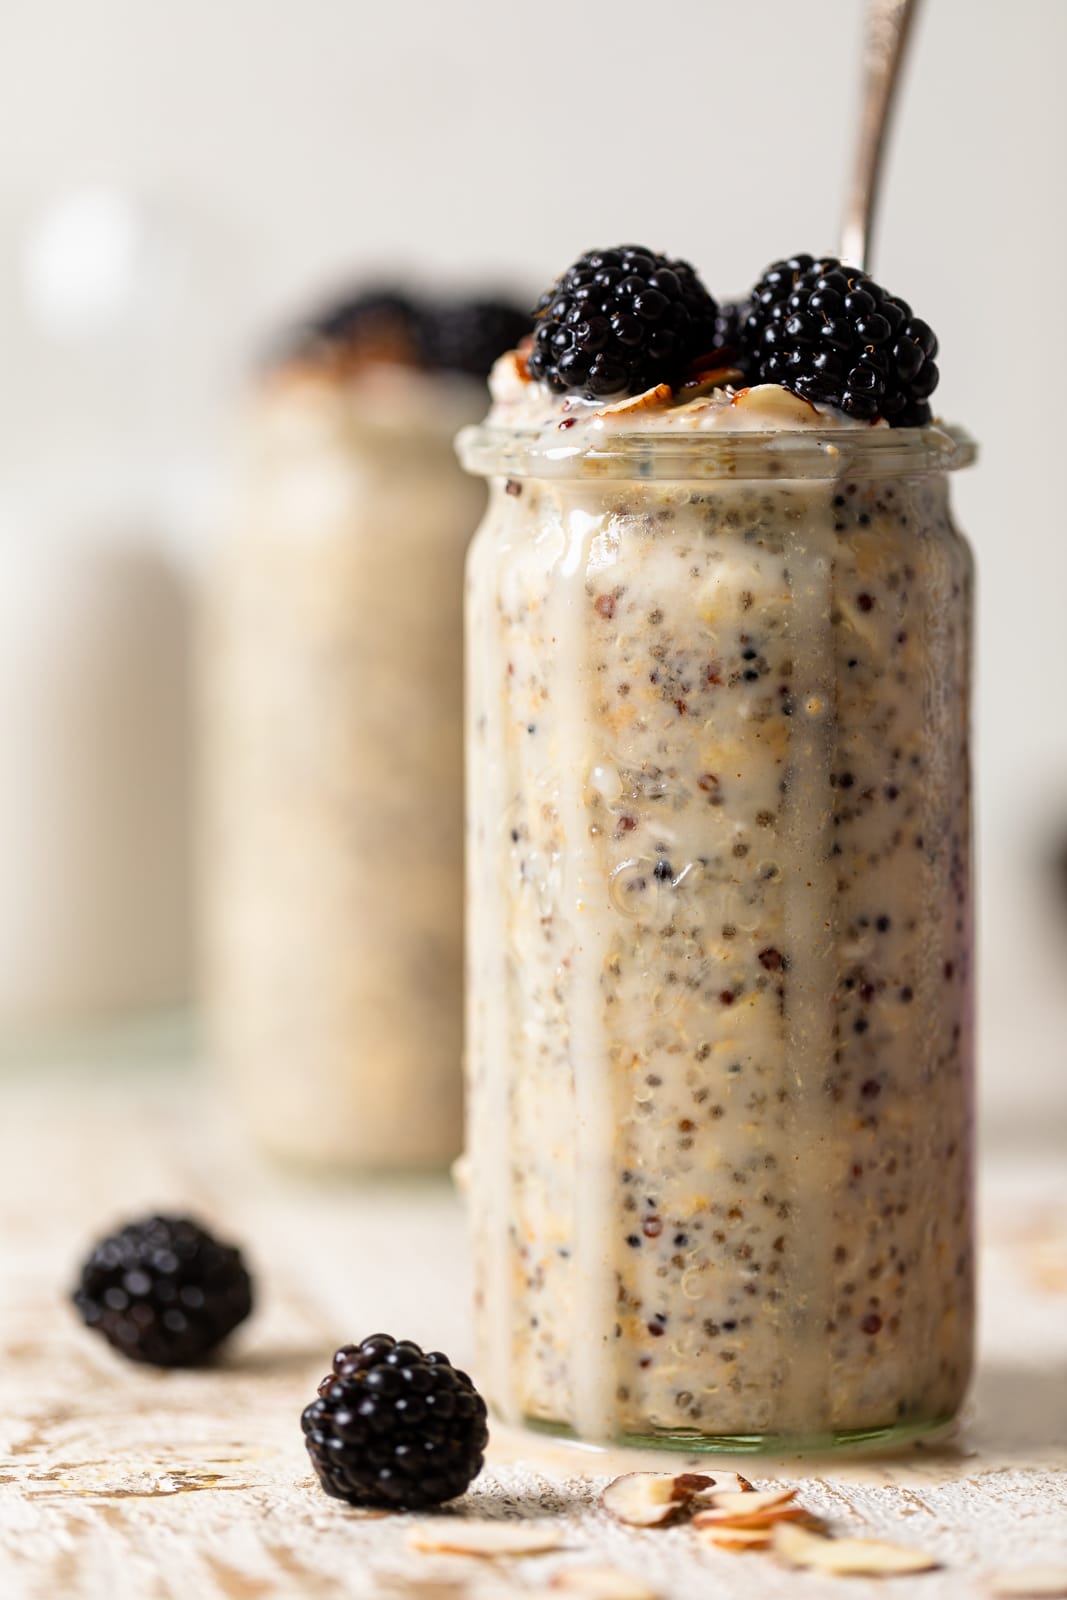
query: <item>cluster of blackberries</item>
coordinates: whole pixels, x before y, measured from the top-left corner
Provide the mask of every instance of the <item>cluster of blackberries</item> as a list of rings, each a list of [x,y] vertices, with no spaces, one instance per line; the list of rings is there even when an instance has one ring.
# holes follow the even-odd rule
[[[883,418],[894,426],[920,426],[930,420],[929,398],[938,383],[937,340],[928,324],[913,316],[909,306],[863,273],[834,259],[799,255],[772,265],[744,301],[718,305],[687,262],[670,260],[636,245],[583,254],[544,295],[535,310],[535,329],[528,364],[531,375],[555,392],[571,391],[592,399],[638,393],[658,383],[676,384],[687,372],[714,366],[735,368],[744,383],[778,383],[807,399],[832,406],[863,422]]]
[[[379,358],[430,370],[453,371],[484,379],[497,358],[531,331],[531,315],[501,297],[431,299],[391,287],[371,288],[331,304],[301,326],[286,342],[281,354],[288,356],[317,352],[353,359]]]
[[[468,1377],[439,1352],[426,1353],[414,1343],[379,1334],[336,1351],[332,1369],[301,1416],[306,1445],[325,1492],[355,1505],[414,1510],[436,1505],[462,1494],[480,1471],[488,1438],[486,1406]],[[98,1241],[83,1264],[73,1298],[83,1320],[128,1359],[161,1367],[185,1367],[204,1363],[252,1309],[252,1281],[238,1249],[219,1241],[199,1224],[185,1217],[157,1215],[130,1223]]]

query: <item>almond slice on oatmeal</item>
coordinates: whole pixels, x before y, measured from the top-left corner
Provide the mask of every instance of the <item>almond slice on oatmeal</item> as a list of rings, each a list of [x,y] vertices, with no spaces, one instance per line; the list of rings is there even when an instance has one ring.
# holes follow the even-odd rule
[[[525,352],[521,349],[507,352],[499,358],[494,370],[494,385],[501,399],[515,399],[522,395],[532,380],[528,368]]]
[[[646,1472],[624,1474],[606,1487],[601,1496],[601,1503],[604,1509],[617,1520],[629,1526],[642,1527],[662,1526],[679,1520],[689,1513],[696,1495],[713,1487],[715,1479],[708,1475],[691,1473],[678,1474]]]
[[[614,1567],[602,1566],[568,1569],[555,1575],[549,1589],[589,1600],[660,1600],[659,1592],[650,1587],[643,1579]]]
[[[915,1548],[878,1540],[851,1537],[833,1538],[791,1522],[779,1522],[772,1530],[772,1551],[785,1565],[839,1576],[887,1576],[933,1570],[940,1565],[937,1559]]]
[[[664,405],[672,399],[672,391],[669,385],[660,383],[636,395],[629,395],[608,405],[598,408],[597,415],[603,417],[620,416]]]
[[[811,423],[818,415],[815,406],[810,402],[779,386],[764,384],[741,390],[733,397],[732,404],[740,412],[756,411],[770,422],[782,425]]]
[[[727,385],[736,386],[744,383],[744,376],[739,368],[728,366],[702,369],[691,374],[674,391],[675,400],[683,403],[691,399],[702,397],[713,390]]]
[[[993,1573],[989,1578],[990,1594],[999,1597],[1013,1597],[1017,1600],[1054,1600],[1058,1597],[1067,1597],[1067,1565],[1044,1564]]]
[[[564,1544],[564,1529],[560,1524],[544,1521],[511,1521],[488,1519],[442,1518],[438,1521],[416,1525],[409,1530],[408,1547],[424,1553],[466,1555],[489,1558],[541,1554],[559,1549]]]

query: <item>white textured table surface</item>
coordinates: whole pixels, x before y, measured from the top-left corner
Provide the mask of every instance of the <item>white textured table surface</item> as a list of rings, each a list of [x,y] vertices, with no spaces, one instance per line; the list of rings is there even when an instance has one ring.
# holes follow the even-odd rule
[[[321,1494],[307,1466],[297,1419],[337,1343],[383,1328],[448,1350],[460,1364],[470,1360],[465,1247],[460,1206],[445,1185],[319,1184],[266,1170],[227,1128],[203,1083],[191,1074],[153,1068],[105,1075],[41,1068],[0,1079],[0,1595],[5,1600],[287,1600],[290,1596],[438,1600],[544,1594],[561,1568],[606,1561],[644,1577],[665,1600],[876,1594],[879,1582],[789,1573],[766,1556],[706,1550],[688,1527],[638,1532],[612,1524],[595,1502],[607,1476],[634,1463],[524,1438],[496,1437],[485,1476],[448,1514],[562,1519],[566,1549],[506,1564],[412,1553],[406,1545],[410,1517],[364,1520]],[[747,1463],[749,1476],[800,1482],[804,1501],[843,1529],[891,1536],[935,1554],[944,1565],[926,1576],[884,1581],[886,1595],[982,1596],[1005,1568],[1067,1560],[1067,1174],[1062,1157],[1029,1155],[988,1161],[982,1187],[983,1252],[980,1372],[966,1422],[957,1440],[889,1460]],[[162,1374],[126,1365],[80,1327],[65,1299],[77,1262],[94,1235],[138,1209],[172,1207],[198,1211],[246,1247],[257,1275],[260,1307],[220,1367],[200,1373]]]

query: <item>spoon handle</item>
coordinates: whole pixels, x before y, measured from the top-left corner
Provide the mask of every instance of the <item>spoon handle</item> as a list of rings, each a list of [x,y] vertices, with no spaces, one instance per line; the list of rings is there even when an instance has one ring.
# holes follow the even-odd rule
[[[868,265],[886,137],[909,34],[920,0],[868,0],[864,62],[864,85],[862,115],[851,187],[845,211],[840,251],[842,261],[865,269]]]

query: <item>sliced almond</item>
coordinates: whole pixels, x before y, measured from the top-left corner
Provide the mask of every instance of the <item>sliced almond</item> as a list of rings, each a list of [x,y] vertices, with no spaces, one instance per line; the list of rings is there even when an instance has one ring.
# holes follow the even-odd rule
[[[680,1520],[690,1509],[695,1496],[713,1486],[715,1479],[703,1474],[629,1473],[616,1479],[602,1492],[601,1503],[605,1510],[617,1520],[629,1526],[640,1527],[660,1526]]]
[[[790,1522],[800,1524],[820,1531],[823,1525],[802,1507],[785,1506],[767,1510],[748,1517],[738,1513],[729,1513],[705,1515],[694,1523],[702,1530],[725,1529],[751,1529],[767,1531],[781,1523]]]
[[[408,1533],[408,1544],[411,1549],[423,1552],[468,1555],[488,1558],[539,1554],[559,1549],[564,1541],[564,1530],[559,1524],[542,1520],[516,1521],[444,1518],[437,1521],[416,1525]]]
[[[847,1537],[835,1539],[790,1522],[779,1522],[773,1529],[772,1548],[775,1555],[787,1565],[842,1576],[885,1576],[931,1570],[939,1566],[939,1561],[920,1550],[883,1541]]]
[[[498,398],[505,399],[518,398],[532,380],[528,368],[525,353],[520,349],[507,352],[496,361],[493,370],[493,386]]]
[[[388,1594],[391,1600],[465,1600],[469,1593],[469,1587],[465,1581],[454,1582],[449,1579],[432,1579],[385,1577],[383,1594]]]
[[[557,1574],[550,1585],[551,1590],[592,1600],[659,1600],[658,1592],[649,1587],[643,1579],[610,1566],[569,1569]]]
[[[756,1492],[752,1483],[740,1473],[717,1471],[714,1477],[707,1477],[707,1487],[696,1492],[694,1499],[698,1505],[711,1504],[718,1495],[724,1493],[741,1493],[750,1494]]]
[[[747,1491],[717,1490],[702,1498],[702,1504],[706,1502],[708,1509],[700,1511],[695,1519],[698,1523],[702,1521],[720,1520],[735,1514],[748,1516],[790,1504],[795,1498],[797,1490],[793,1488],[777,1491]]]
[[[637,395],[629,396],[598,409],[597,415],[602,417],[619,416],[642,411],[667,404],[672,399],[672,390],[668,384],[658,384]]]
[[[685,379],[675,390],[675,398],[681,402],[701,397],[716,388],[744,383],[744,377],[739,368],[727,366],[699,370]]]
[[[734,1551],[767,1550],[771,1545],[771,1533],[769,1529],[719,1528],[704,1530],[702,1537],[704,1542],[717,1548]]]
[[[1030,1567],[1008,1570],[993,1574],[990,1579],[990,1590],[993,1595],[1000,1597],[1030,1597],[1034,1600],[1052,1600],[1056,1597],[1067,1596],[1067,1565],[1036,1565]]]
[[[763,384],[739,391],[733,398],[732,404],[739,412],[757,411],[767,418],[772,425],[778,423],[784,426],[794,421],[799,424],[810,423],[817,415],[814,404],[777,385]]]

